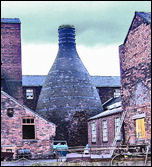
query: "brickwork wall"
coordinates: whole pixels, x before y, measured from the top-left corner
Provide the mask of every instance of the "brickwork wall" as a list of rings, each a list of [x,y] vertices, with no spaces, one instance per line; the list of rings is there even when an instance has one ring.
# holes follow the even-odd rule
[[[2,67],[5,78],[8,82],[7,83],[9,88],[9,92],[8,93],[15,98],[22,102],[22,77],[21,58],[21,37],[20,24],[18,23],[13,24],[9,23],[1,23],[1,53]],[[14,88],[15,85],[15,90]]]
[[[43,119],[34,113],[23,107],[19,105],[6,96],[2,94],[1,99],[1,145],[2,147],[8,145],[13,146],[15,149],[15,158],[16,156],[16,150],[25,148],[29,148],[30,149],[32,154],[32,158],[36,158],[39,154],[44,154],[42,155],[50,154],[51,148],[51,143],[50,139],[55,135],[55,128],[54,124],[52,124]],[[36,138],[31,140],[23,139],[22,138],[22,118],[26,116],[35,117],[35,128]],[[10,118],[7,114],[7,108],[10,107],[14,108],[14,116]]]
[[[88,123],[88,142],[90,146],[101,146],[106,147],[111,146],[112,143],[114,139],[115,135],[115,118],[120,117],[121,119],[121,113],[119,113],[111,115],[96,119],[92,120],[91,119]],[[103,120],[107,120],[108,130],[108,141],[106,142],[103,141],[103,137],[102,122]],[[96,139],[96,143],[92,143],[92,139],[91,126],[92,122],[95,122],[96,124],[96,135],[97,133]],[[122,140],[123,138],[123,133],[122,135]]]
[[[130,30],[126,39],[125,43],[119,47],[120,55],[120,60],[121,78],[122,90],[123,94],[122,99],[122,106],[124,111],[127,110],[127,113],[125,121],[125,132],[126,140],[128,139],[129,135],[134,135],[135,137],[135,121],[133,120],[133,116],[138,114],[145,113],[146,138],[150,140],[151,131],[150,126],[151,128],[151,108],[150,104],[151,98],[151,25],[142,22],[143,20],[137,15],[134,19],[132,26]],[[134,143],[136,139],[134,136]]]

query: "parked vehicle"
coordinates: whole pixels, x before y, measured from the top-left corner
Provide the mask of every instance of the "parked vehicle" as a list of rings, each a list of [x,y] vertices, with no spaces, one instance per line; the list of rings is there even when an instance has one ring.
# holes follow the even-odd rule
[[[18,159],[23,158],[31,159],[31,153],[30,149],[20,149],[17,151],[17,155]]]
[[[57,141],[53,141],[53,150],[54,156],[66,156],[68,150],[68,146],[66,141],[62,140],[55,140]]]

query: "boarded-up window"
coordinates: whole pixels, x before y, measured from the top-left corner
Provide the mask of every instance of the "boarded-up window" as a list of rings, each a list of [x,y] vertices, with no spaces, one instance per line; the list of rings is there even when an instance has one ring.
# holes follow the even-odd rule
[[[23,139],[35,139],[35,129],[34,118],[23,118],[22,123],[22,127]]]
[[[139,138],[145,138],[145,125],[144,118],[140,119],[136,119],[136,137]]]
[[[92,133],[92,143],[96,143],[96,123],[94,121],[91,125]]]
[[[116,140],[121,140],[120,126],[120,117],[116,117],[118,118],[115,118],[115,136]]]
[[[108,121],[104,120],[102,122],[103,136],[103,140],[104,142],[108,141],[108,131],[107,122]]]

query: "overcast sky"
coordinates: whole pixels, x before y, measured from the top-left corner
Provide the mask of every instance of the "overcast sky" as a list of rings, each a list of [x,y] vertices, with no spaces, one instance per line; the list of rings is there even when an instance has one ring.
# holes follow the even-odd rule
[[[1,17],[6,18],[20,18],[21,23],[22,47],[22,71],[23,75],[47,75],[58,52],[58,27],[63,24],[71,24],[75,26],[76,30],[76,35],[77,51],[80,57],[87,69],[90,75],[111,76],[120,76],[119,56],[119,52],[118,48],[123,42],[125,38],[135,13],[135,11],[151,12],[151,1],[1,1]]]

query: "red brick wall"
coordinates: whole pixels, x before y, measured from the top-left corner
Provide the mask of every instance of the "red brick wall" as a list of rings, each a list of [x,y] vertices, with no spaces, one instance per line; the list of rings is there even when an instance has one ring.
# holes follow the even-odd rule
[[[125,132],[126,140],[128,139],[129,135],[134,135],[134,137],[135,137],[135,120],[133,120],[133,116],[138,114],[145,113],[146,117],[145,119],[146,133],[146,137],[149,141],[150,140],[151,130],[151,115],[150,117],[151,112],[151,108],[150,104],[151,98],[151,25],[150,25],[146,23],[141,24],[142,20],[139,16],[135,16],[132,26],[129,32],[125,42],[123,45],[121,45],[119,49],[120,53],[120,64],[121,74],[122,94],[123,92],[122,101],[122,106],[124,111],[127,110],[127,113],[125,121]],[[136,138],[133,139],[135,143]]]
[[[2,65],[3,72],[5,76],[6,80],[8,80],[8,84],[9,90],[10,95],[19,100],[22,102],[22,77],[21,58],[21,37],[20,24],[18,23],[1,23],[1,59],[3,64]],[[15,91],[14,88],[14,84],[15,86]]]
[[[2,93],[1,100],[1,146],[3,147],[7,145],[14,146],[15,148],[15,157],[16,155],[16,151],[19,149],[28,148],[30,149],[32,154],[32,158],[36,158],[38,154],[44,154],[42,155],[50,154],[51,148],[51,143],[50,138],[52,138],[55,134],[55,128],[54,124],[48,122],[29,110],[19,105],[3,94]],[[33,140],[22,139],[22,117],[26,117],[24,116],[31,116],[35,118],[35,126],[36,138]],[[13,107],[14,109],[14,116],[12,117],[8,117],[7,114],[7,108],[9,107]]]
[[[121,119],[121,113],[119,113],[111,115],[96,119],[92,120],[91,119],[88,123],[88,142],[90,146],[104,146],[102,147],[106,146],[105,147],[111,146],[112,143],[114,139],[115,135],[115,118],[120,117]],[[102,138],[103,140],[102,126],[102,122],[103,120],[107,120],[108,130],[108,140],[107,142],[103,142]],[[91,127],[91,123],[94,122],[96,123],[96,132],[97,136],[96,139],[96,143],[92,143],[92,138]],[[122,137],[123,139],[123,134]]]

